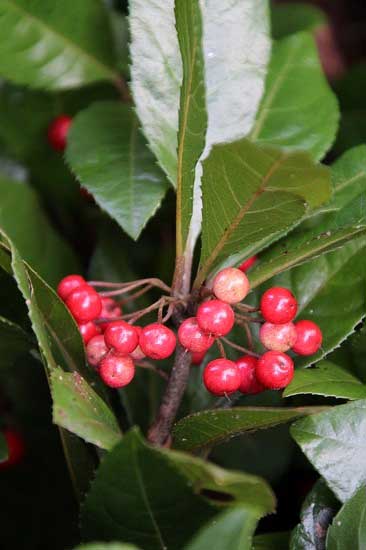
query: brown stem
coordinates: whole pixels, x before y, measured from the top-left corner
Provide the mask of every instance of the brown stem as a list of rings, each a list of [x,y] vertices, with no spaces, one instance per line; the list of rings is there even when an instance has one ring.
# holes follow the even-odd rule
[[[222,358],[226,358],[226,355],[224,347],[220,339],[216,339],[216,344],[219,350],[220,355]]]
[[[244,323],[244,329],[246,333],[247,338],[248,346],[251,351],[253,350],[253,341],[252,334],[249,327],[247,323]]]
[[[240,311],[247,312],[256,312],[260,311],[260,308],[256,307],[253,307],[245,304],[239,303],[238,303],[234,305],[234,308],[236,308]]]
[[[112,296],[125,293],[147,284],[157,287],[168,293],[171,293],[171,288],[158,278],[147,278],[125,283],[107,283],[99,281],[92,281],[88,282],[89,285],[94,287],[111,288],[116,288],[116,290],[110,291],[105,291],[100,292],[100,295],[105,296]]]
[[[169,436],[172,426],[180,405],[188,380],[190,370],[191,358],[190,354],[178,344],[175,355],[174,363],[162,401],[157,418],[149,430],[148,435],[148,440],[155,445],[164,445]]]
[[[224,337],[221,337],[222,341],[229,346],[248,355],[258,358],[260,357],[260,355],[239,345]]]
[[[152,285],[147,285],[146,287],[121,300],[119,302],[120,305],[123,305],[130,302],[135,300],[140,297],[152,289]]]
[[[163,370],[156,367],[154,365],[147,361],[140,361],[135,363],[136,366],[142,368],[150,370],[154,372],[165,380],[167,381],[169,378],[168,374]]]
[[[129,103],[131,103],[132,100],[130,92],[127,84],[124,78],[120,77],[114,81],[115,86],[119,93],[121,98],[122,102]]]
[[[240,314],[236,314],[235,317],[236,322],[240,325],[239,321],[245,322],[248,323],[262,323],[264,322],[262,318],[258,318],[247,316]]]

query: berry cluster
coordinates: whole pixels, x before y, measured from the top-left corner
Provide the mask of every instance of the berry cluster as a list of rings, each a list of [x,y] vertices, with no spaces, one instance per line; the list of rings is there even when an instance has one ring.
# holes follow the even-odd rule
[[[201,364],[207,352],[216,341],[222,357],[211,361],[206,366],[203,373],[203,382],[208,391],[216,395],[227,395],[237,391],[247,394],[254,394],[267,389],[281,389],[287,386],[292,379],[294,371],[293,359],[284,352],[291,350],[300,355],[310,355],[318,350],[322,342],[322,333],[316,324],[308,320],[293,323],[297,310],[297,301],[288,289],[280,287],[269,288],[262,296],[259,309],[241,303],[249,293],[250,283],[241,265],[239,269],[230,267],[221,270],[214,278],[211,289],[204,288],[206,299],[197,305],[196,315],[185,319],[179,326],[177,335],[180,345],[191,354],[191,362],[196,365]],[[173,331],[163,323],[168,320],[178,303],[185,305],[192,296],[180,299],[165,296],[144,310],[133,314],[122,315],[121,305],[109,296],[125,292],[147,283],[154,283],[162,288],[170,290],[163,282],[155,279],[146,279],[132,283],[108,284],[119,288],[110,292],[96,292],[94,285],[107,286],[106,282],[88,284],[80,275],[69,275],[60,282],[57,291],[77,322],[85,344],[89,364],[97,369],[103,381],[110,387],[119,388],[128,385],[135,376],[135,365],[147,358],[160,361],[171,356],[176,346],[176,337]],[[252,322],[260,323],[259,338],[266,350],[261,356],[226,339],[236,323],[245,329],[250,348],[252,348],[250,326]],[[155,309],[159,309],[158,321],[143,327],[134,324],[137,319]],[[245,354],[235,361],[226,358],[223,342]],[[167,315],[163,318],[162,312],[165,305],[169,306]],[[260,311],[262,316],[256,318],[251,315]],[[136,295],[144,293],[143,288]]]

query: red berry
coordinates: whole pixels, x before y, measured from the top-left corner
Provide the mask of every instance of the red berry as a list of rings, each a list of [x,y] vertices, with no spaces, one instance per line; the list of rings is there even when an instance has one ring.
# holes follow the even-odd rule
[[[69,294],[66,300],[66,305],[78,323],[85,323],[89,321],[92,321],[99,317],[102,308],[102,304],[99,294],[90,286],[86,284],[85,285],[77,288]]]
[[[296,353],[300,355],[310,355],[316,353],[320,347],[322,343],[322,334],[321,330],[318,325],[313,322],[309,320],[302,320],[295,324],[297,334],[297,338],[294,345],[292,346],[292,350]]]
[[[18,432],[13,429],[8,428],[2,431],[6,441],[8,452],[8,457],[4,461],[0,462],[0,469],[6,469],[10,467],[14,466],[20,463],[24,457],[25,451],[25,446],[23,438]]]
[[[198,324],[203,331],[210,333],[217,337],[226,335],[230,332],[234,324],[235,319],[233,310],[228,304],[220,300],[211,300],[202,303],[197,310],[197,316],[196,316]]]
[[[286,352],[295,344],[297,336],[295,325],[291,322],[278,325],[267,322],[261,326],[259,336],[262,343],[268,350]]]
[[[104,383],[110,387],[115,388],[120,388],[129,384],[135,376],[135,369],[133,361],[130,357],[122,354],[116,351],[111,351],[100,361],[99,373]]]
[[[236,364],[230,360],[222,358],[209,362],[206,366],[203,373],[203,381],[207,390],[213,394],[218,396],[232,393],[238,390],[240,386],[241,380],[240,372]]]
[[[191,352],[196,352],[200,353],[205,352],[210,348],[214,341],[214,337],[207,333],[203,332],[199,326],[195,317],[191,317],[182,322],[179,328],[178,333],[178,339],[182,346]]]
[[[57,292],[60,298],[65,301],[71,292],[77,288],[86,284],[85,279],[79,275],[69,275],[61,280],[57,288]]]
[[[196,366],[201,364],[203,361],[206,354],[206,351],[202,351],[204,352],[195,352],[191,353],[191,364]]]
[[[257,358],[247,355],[241,357],[237,360],[235,362],[240,371],[241,381],[239,389],[240,392],[246,394],[257,394],[265,389],[257,380],[255,373],[258,361]]]
[[[256,256],[252,256],[243,262],[239,267],[240,270],[244,272],[248,271],[258,260],[258,257]]]
[[[146,357],[139,344],[137,346],[134,351],[130,354],[131,358],[136,361],[139,361]],[[134,326],[138,335],[139,340],[141,335],[142,329],[142,327],[135,325]]]
[[[87,344],[94,336],[99,335],[101,331],[99,327],[94,323],[90,321],[82,324],[78,324],[79,330],[83,339],[84,343]]]
[[[107,297],[101,297],[102,307],[102,311],[101,309],[100,317],[104,319],[109,319],[111,322],[122,315],[122,310],[118,303],[114,299]],[[106,323],[100,323],[99,325],[103,332],[106,329],[109,323],[105,322]]]
[[[219,272],[214,279],[213,284],[213,292],[218,299],[230,304],[235,304],[243,300],[249,292],[250,287],[248,277],[240,270],[233,267],[228,267]]]
[[[139,341],[141,349],[146,356],[156,360],[168,358],[173,353],[176,346],[176,338],[174,332],[162,324],[158,323],[153,323],[143,328],[140,337],[140,341]]]
[[[122,320],[109,322],[104,334],[105,342],[109,348],[113,348],[121,353],[128,354],[134,351],[139,342],[138,332],[134,326]]]
[[[62,151],[66,148],[67,140],[67,136],[72,120],[72,118],[66,115],[60,115],[51,122],[48,129],[48,140],[52,148],[57,151]]]
[[[294,372],[294,365],[292,359],[287,355],[281,352],[273,351],[268,351],[259,358],[256,369],[256,376],[259,383],[263,384],[263,386],[269,389],[281,389],[287,386],[292,380]]]
[[[297,302],[294,296],[288,289],[281,287],[274,287],[267,290],[262,296],[260,305],[262,314],[265,320],[271,323],[278,324],[283,324],[292,321],[296,315],[297,311]]]
[[[103,335],[97,335],[90,339],[86,347],[86,354],[88,363],[92,366],[97,367],[103,358],[107,353],[109,349],[106,344]]]

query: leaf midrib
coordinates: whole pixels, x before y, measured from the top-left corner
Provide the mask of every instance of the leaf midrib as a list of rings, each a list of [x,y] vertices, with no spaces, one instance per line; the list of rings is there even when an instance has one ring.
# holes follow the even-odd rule
[[[95,65],[99,67],[104,73],[109,74],[109,78],[114,79],[118,79],[118,74],[109,67],[103,63],[94,56],[87,52],[74,42],[73,42],[67,37],[58,31],[49,26],[41,19],[31,14],[27,11],[19,6],[15,4],[10,0],[1,0],[9,6],[9,8],[19,12],[22,15],[28,18],[36,23],[40,27],[45,29],[47,33],[53,35],[57,38],[62,42],[63,42],[82,56],[90,61]]]

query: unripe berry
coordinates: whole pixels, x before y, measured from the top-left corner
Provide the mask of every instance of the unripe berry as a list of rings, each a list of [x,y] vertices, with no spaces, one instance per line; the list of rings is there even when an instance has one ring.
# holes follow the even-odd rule
[[[257,358],[247,355],[241,357],[237,360],[235,362],[240,371],[241,381],[239,391],[244,394],[256,394],[260,392],[264,391],[265,388],[258,382],[255,373],[256,368],[258,363]]]
[[[61,280],[57,288],[57,292],[60,298],[64,301],[70,295],[72,291],[86,284],[85,279],[79,275],[68,275]]]
[[[103,335],[97,335],[92,338],[88,343],[86,347],[86,354],[88,363],[93,367],[97,367],[100,363],[103,358],[107,353],[109,349],[106,344]]]
[[[191,317],[183,321],[180,326],[178,332],[178,339],[182,346],[191,352],[199,353],[206,352],[210,348],[214,341],[214,337],[211,335],[202,331],[202,330],[199,326],[195,317]]]
[[[100,315],[101,318],[106,319],[112,321],[121,316],[122,314],[122,310],[118,303],[114,299],[107,297],[101,297],[102,309]],[[100,323],[99,325],[102,331],[106,329],[109,323],[105,322],[106,323]]]
[[[209,362],[206,366],[203,373],[203,381],[206,388],[210,393],[220,396],[232,393],[238,390],[240,386],[241,380],[240,372],[236,364],[230,360],[222,358]]]
[[[274,287],[267,290],[262,296],[260,306],[262,314],[265,320],[271,323],[278,324],[283,324],[292,321],[296,315],[297,311],[297,302],[294,296],[288,289],[281,287]]]
[[[60,115],[51,122],[48,129],[48,140],[52,148],[57,151],[62,151],[66,148],[67,140],[67,136],[72,120],[72,118],[66,115]]]
[[[240,270],[244,272],[248,271],[258,260],[258,257],[256,256],[252,256],[243,262],[239,267]]]
[[[259,358],[256,370],[256,376],[258,381],[265,387],[272,390],[285,388],[291,381],[294,373],[294,365],[292,359],[287,355],[281,352],[273,351],[268,351]]]
[[[134,351],[130,354],[131,358],[135,361],[140,361],[146,357],[139,344],[138,344]],[[140,338],[142,331],[142,327],[138,326],[139,325],[134,325],[138,335],[138,339],[140,340]]]
[[[201,364],[203,361],[206,354],[206,351],[202,351],[204,352],[195,352],[191,353],[191,364],[196,366],[201,365]]]
[[[89,321],[92,321],[99,317],[102,307],[101,299],[97,292],[89,285],[85,284],[85,285],[77,288],[69,294],[66,300],[66,305],[78,323],[85,323]]]
[[[146,356],[157,360],[166,359],[173,353],[176,346],[176,338],[174,332],[162,324],[158,323],[153,323],[143,328],[141,333],[139,342],[141,349]]]
[[[101,378],[106,385],[113,388],[121,388],[129,384],[135,376],[135,367],[132,359],[128,356],[122,354],[116,351],[111,351],[100,361],[99,373]]]
[[[197,323],[204,332],[210,333],[216,337],[224,336],[230,332],[234,324],[235,318],[232,308],[226,303],[220,300],[211,300],[202,303],[198,308],[197,313]]]
[[[78,324],[79,330],[83,339],[84,343],[87,344],[92,338],[101,333],[100,329],[94,322],[90,321],[82,324]]]
[[[235,304],[243,300],[249,292],[250,287],[248,277],[240,270],[233,267],[229,267],[220,271],[215,277],[213,283],[213,292],[218,299],[230,304]]]
[[[138,332],[134,326],[122,320],[109,322],[104,334],[106,344],[109,348],[113,348],[121,353],[128,354],[134,351],[139,342]]]
[[[295,324],[297,334],[297,338],[292,348],[294,352],[300,355],[311,355],[317,352],[320,347],[322,343],[322,334],[321,330],[318,325],[313,322],[309,320],[302,320]]]
[[[268,350],[284,352],[288,351],[295,344],[297,336],[295,325],[291,322],[278,325],[267,322],[261,326],[259,336],[262,343]]]
[[[0,462],[0,469],[3,470],[10,468],[20,463],[25,455],[25,446],[23,438],[20,433],[11,428],[7,428],[2,431],[7,445],[8,457],[4,460]]]

